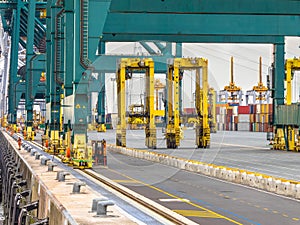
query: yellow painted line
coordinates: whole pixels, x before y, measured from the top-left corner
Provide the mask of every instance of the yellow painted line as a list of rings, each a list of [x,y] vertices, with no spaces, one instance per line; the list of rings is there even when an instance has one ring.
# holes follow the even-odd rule
[[[279,212],[275,210],[271,212],[275,213],[273,214],[277,214]]]
[[[193,210],[172,210],[175,212],[186,217],[193,217],[210,218],[221,218],[221,217],[210,212],[205,211]]]
[[[262,208],[266,211],[268,211],[270,209],[266,208]]]
[[[169,196],[173,198],[180,199],[185,202],[185,203],[193,206],[200,209],[204,210],[213,214],[219,218],[221,218],[231,222],[235,224],[242,225],[242,223],[240,223],[234,220],[222,215],[212,211],[206,208],[191,202],[187,202],[183,199],[177,196],[160,189],[154,186],[148,184],[141,181],[139,181],[126,175],[114,170],[108,168],[108,170],[123,176],[127,178],[137,182],[138,183],[143,184],[143,185],[153,189],[164,194]]]
[[[261,176],[264,178],[270,178],[274,179],[279,180],[282,182],[289,182],[296,185],[296,184],[300,184],[300,182],[298,181],[293,180],[289,180],[279,177],[272,176],[261,173],[245,170],[237,168],[234,168],[223,166],[207,163],[195,160],[188,159],[170,155],[161,153],[152,152],[145,150],[135,149],[131,148],[127,148],[127,150],[135,151],[140,152],[146,152],[149,154],[155,155],[159,157],[162,156],[171,159],[183,160],[184,161],[189,162],[200,165],[204,165],[211,166],[215,168],[224,169],[229,171],[229,170],[233,171],[237,171],[241,173],[253,174],[253,175],[257,176]],[[229,144],[224,144],[223,142],[223,145],[236,146],[251,148],[263,149],[261,147],[249,146],[245,145]],[[114,148],[119,148],[114,145],[109,144],[111,145],[107,145]]]
[[[300,219],[298,218],[292,218],[292,220],[297,221],[299,221]]]
[[[136,183],[136,181],[131,180],[127,179],[129,180],[113,180],[114,182],[119,183]]]
[[[256,208],[260,208],[260,206],[259,205],[255,205]]]
[[[289,216],[286,214],[282,214],[282,216],[287,217]]]

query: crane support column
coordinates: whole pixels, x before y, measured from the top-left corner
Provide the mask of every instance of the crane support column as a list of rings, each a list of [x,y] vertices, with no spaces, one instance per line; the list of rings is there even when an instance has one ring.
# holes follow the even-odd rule
[[[150,60],[146,60],[144,61],[144,65],[148,68],[146,71],[146,86],[145,84],[146,90],[145,110],[146,114],[145,117],[146,121],[145,134],[146,136],[145,141],[145,145],[149,148],[156,149],[157,140],[156,137],[155,113],[154,102],[154,63],[152,59]]]
[[[274,83],[272,94],[273,99],[273,121],[275,122],[274,139],[273,149],[279,149],[283,150],[286,149],[285,138],[284,125],[282,124],[276,124],[277,119],[276,110],[277,106],[284,105],[284,85],[285,75],[284,54],[284,43],[277,43],[279,44],[274,44],[274,67],[273,79],[272,79]]]
[[[17,108],[18,104],[15,97],[16,91],[16,86],[18,82],[17,72],[18,68],[17,69],[18,61],[18,51],[19,47],[20,31],[20,22],[21,4],[24,4],[20,1],[22,0],[16,0],[17,4],[15,9],[13,9],[13,34],[11,41],[11,49],[10,66],[9,73],[8,100],[8,105],[9,123],[14,124],[14,126],[16,126],[17,116]]]
[[[126,104],[125,100],[126,94],[125,90],[126,62],[121,60],[117,74],[117,80],[116,78],[117,84],[117,93],[118,113],[118,121],[116,135],[116,145],[126,147]]]
[[[208,90],[208,61],[205,59],[200,59],[201,61],[202,67],[202,77],[200,74],[200,69],[196,69],[196,110],[198,117],[199,122],[196,126],[196,144],[198,148],[208,148],[210,145],[210,130],[208,116],[208,96],[207,98]],[[201,76],[202,78],[202,89],[201,86]]]
[[[35,55],[33,50],[34,40],[34,32],[35,26],[31,25],[30,25],[28,26],[27,27],[27,32],[26,53],[26,90],[25,94],[26,106],[26,132],[27,134],[26,139],[29,140],[34,140],[34,132],[32,128],[33,126],[33,99],[32,95],[33,91],[33,69],[31,63],[31,61]],[[28,17],[27,24],[34,24],[35,17],[36,1],[32,0],[33,1],[29,1],[28,10]]]
[[[176,148],[181,145],[180,144],[180,131],[181,133],[180,127],[179,108],[180,96],[179,91],[180,93],[179,86],[179,77],[182,72],[180,69],[181,59],[177,58],[173,60],[169,60],[168,64],[169,64],[168,68],[167,81],[166,80],[167,86],[167,105],[168,103],[167,112],[167,113],[166,136],[165,134],[167,148]]]

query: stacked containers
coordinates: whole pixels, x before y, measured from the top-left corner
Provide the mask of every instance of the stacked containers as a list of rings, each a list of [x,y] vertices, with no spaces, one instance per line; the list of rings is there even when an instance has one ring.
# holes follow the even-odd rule
[[[250,106],[239,106],[238,111],[238,131],[249,131],[250,129]]]
[[[231,104],[226,106],[224,105],[217,104],[217,118],[218,130],[239,131],[267,132],[272,129],[270,125],[272,121],[272,116],[273,108],[272,104],[255,104],[244,106],[239,106]]]
[[[221,131],[226,129],[225,125],[226,123],[225,124],[226,118],[226,114],[227,114],[226,110],[228,106],[228,105],[224,103],[220,103],[216,105],[217,123],[217,130]]]

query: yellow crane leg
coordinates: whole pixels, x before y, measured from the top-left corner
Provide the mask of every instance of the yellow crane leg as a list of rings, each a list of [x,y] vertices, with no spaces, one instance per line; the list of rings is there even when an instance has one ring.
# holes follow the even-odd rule
[[[285,150],[285,144],[284,133],[282,128],[277,128],[274,138],[273,149],[278,150]]]
[[[288,138],[287,136],[288,141],[288,145],[289,149],[288,150],[292,151],[296,151],[295,135],[295,132],[293,127],[292,126],[288,126]]]
[[[92,146],[87,146],[86,139],[86,135],[84,134],[75,134],[74,137],[73,157],[72,161],[74,169],[75,168],[83,169],[88,168],[92,168],[93,161],[92,156]]]
[[[122,129],[118,126],[120,125],[117,125],[116,138],[116,145],[119,146],[126,147],[126,129]]]

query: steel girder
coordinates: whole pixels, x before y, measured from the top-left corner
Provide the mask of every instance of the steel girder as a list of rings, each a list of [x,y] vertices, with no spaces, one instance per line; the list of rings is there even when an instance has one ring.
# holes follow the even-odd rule
[[[9,76],[9,80],[8,93],[9,91],[8,100],[8,112],[9,116],[8,119],[9,123],[15,124],[16,123],[17,115],[17,111],[16,107],[17,105],[16,100],[14,93],[16,93],[16,86],[20,79],[17,76],[18,54],[19,45],[20,29],[20,22],[21,4],[22,4],[20,0],[18,0],[16,8],[12,11],[13,25],[12,30],[14,35],[12,35],[11,42],[11,52],[10,63]]]

